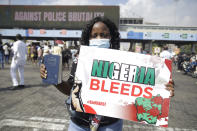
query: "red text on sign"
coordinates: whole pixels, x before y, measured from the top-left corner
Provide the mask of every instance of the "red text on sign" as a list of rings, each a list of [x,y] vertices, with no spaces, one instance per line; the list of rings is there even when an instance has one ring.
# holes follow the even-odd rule
[[[154,90],[150,87],[147,87],[143,88],[139,85],[129,84],[129,83],[113,82],[113,81],[109,84],[111,85],[106,85],[106,84],[105,80],[101,80],[92,78],[90,84],[90,90],[93,90],[98,91],[111,93],[116,94],[131,96],[138,97],[143,96],[145,98],[152,98],[152,92],[150,91]],[[111,88],[106,88],[109,87]]]

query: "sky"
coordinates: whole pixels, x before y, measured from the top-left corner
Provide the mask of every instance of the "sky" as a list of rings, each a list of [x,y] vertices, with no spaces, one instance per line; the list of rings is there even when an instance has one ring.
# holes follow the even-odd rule
[[[8,4],[13,5],[119,5],[120,7],[120,17],[126,18],[125,17],[131,18],[134,17],[140,18],[144,18],[144,22],[147,22],[158,23],[161,25],[176,26],[180,26],[197,27],[197,0],[0,0],[0,5]]]

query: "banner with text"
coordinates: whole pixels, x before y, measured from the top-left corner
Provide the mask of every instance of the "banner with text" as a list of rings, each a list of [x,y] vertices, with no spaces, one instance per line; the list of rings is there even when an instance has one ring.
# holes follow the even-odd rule
[[[0,5],[0,28],[31,28],[59,29],[65,28],[66,29],[82,29],[86,23],[95,17],[99,16],[108,18],[111,20],[119,27],[119,6],[30,6],[24,5],[26,6],[18,5]]]
[[[80,51],[77,68],[76,74],[76,78],[82,82],[80,93],[80,101],[81,107],[84,112],[88,113],[101,115],[119,118],[159,126],[168,127],[168,118],[170,99],[169,97],[170,93],[165,88],[165,84],[168,83],[171,76],[171,61],[159,57],[130,52],[108,49],[97,48],[93,47],[81,46]]]

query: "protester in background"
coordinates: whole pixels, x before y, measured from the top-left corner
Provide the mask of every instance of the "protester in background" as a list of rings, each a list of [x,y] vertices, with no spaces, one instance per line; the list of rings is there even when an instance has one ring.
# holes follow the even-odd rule
[[[34,48],[33,50],[34,47],[32,43],[31,45],[30,51],[31,57],[31,61],[33,64],[33,60],[34,54],[33,52]]]
[[[9,55],[10,49],[10,48],[8,44],[9,43],[5,43],[3,47],[4,51],[5,61],[6,64],[9,64],[9,57],[10,53]]]
[[[62,52],[62,56],[63,60],[62,58],[63,62],[63,67],[67,66],[68,70],[70,66],[69,62],[70,64],[70,59],[72,58],[72,54],[69,48],[64,48],[64,50]]]
[[[176,72],[180,72],[182,69],[181,63],[184,61],[184,55],[186,55],[182,52],[181,51],[178,55],[177,67],[178,71]]]
[[[196,55],[193,51],[190,57],[189,62],[190,62],[186,70],[186,72],[192,71],[191,70],[191,69],[196,67],[197,65],[197,60]]]
[[[0,59],[1,69],[4,69],[4,55],[3,44],[1,38],[0,39]],[[1,37],[1,36],[0,35],[0,37]]]
[[[43,52],[43,56],[45,56],[45,55],[49,54],[49,47],[47,43],[44,44]]]
[[[172,58],[172,54],[168,51],[168,47],[166,45],[165,47],[164,45],[163,50],[160,54],[160,57],[167,59],[171,59]]]
[[[39,46],[38,49],[38,61],[39,67],[42,62],[43,56],[43,50],[41,46]]]
[[[37,48],[35,44],[33,44],[31,48],[31,55],[33,64],[37,65],[37,61],[38,55]]]
[[[27,47],[27,60],[28,62],[31,61],[31,45],[30,43]]]
[[[173,61],[175,65],[176,66],[178,62],[178,55],[176,55],[173,57]]]
[[[59,47],[57,43],[55,43],[53,49],[52,47],[51,53],[55,55],[59,55],[62,56],[62,50],[60,46]]]
[[[72,66],[71,73],[69,78],[68,81],[62,81],[62,83],[57,85],[56,86],[57,89],[66,95],[70,95],[69,100],[68,98],[67,104],[71,103],[70,106],[71,119],[68,131],[89,131],[89,130],[93,131],[92,121],[96,120],[97,125],[99,126],[98,130],[101,131],[122,131],[123,123],[123,121],[119,119],[110,117],[100,116],[78,112],[76,111],[81,111],[79,100],[76,94],[79,90],[78,86],[73,90],[71,92],[71,88],[76,84],[74,78],[75,73],[77,65],[77,61],[75,61]],[[115,24],[108,19],[99,17],[96,17],[87,24],[82,33],[81,40],[81,45],[92,46],[100,48],[104,48],[119,49],[120,47],[120,35],[117,28]],[[41,78],[46,78],[47,76],[47,72],[44,65],[41,65],[40,71],[41,75]]]
[[[73,58],[73,62],[76,63],[78,59],[79,51],[78,49],[76,53],[75,52]]]
[[[78,51],[80,49],[71,49],[70,52],[71,50],[72,58],[71,56],[72,60],[72,62],[75,58],[75,55]]]
[[[53,49],[51,45],[48,45],[49,49],[49,54],[52,54],[53,53]]]
[[[12,49],[13,53],[13,56],[11,65],[10,69],[11,75],[13,86],[12,85],[11,89],[15,89],[24,87],[24,66],[26,62],[25,55],[27,54],[27,50],[26,45],[22,40],[23,39],[21,35],[19,34],[16,35],[16,40],[18,41],[14,42]],[[18,71],[20,80],[20,83],[18,83],[16,73],[16,71]]]

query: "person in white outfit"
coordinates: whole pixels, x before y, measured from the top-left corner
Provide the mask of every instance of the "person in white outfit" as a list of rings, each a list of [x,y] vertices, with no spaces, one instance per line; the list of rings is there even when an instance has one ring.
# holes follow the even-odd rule
[[[166,46],[164,46],[163,50],[160,54],[160,56],[161,58],[170,59],[172,58],[172,54],[168,51],[168,47]]]
[[[47,43],[45,43],[43,50],[43,56],[44,56],[48,54],[49,54],[49,47]]]
[[[3,47],[4,51],[5,61],[6,64],[9,64],[9,54],[10,46],[9,48],[8,43],[6,43]]]
[[[12,81],[13,84],[12,89],[15,89],[19,87],[24,87],[24,66],[26,62],[26,58],[25,56],[27,53],[27,49],[26,44],[21,40],[23,39],[21,35],[19,34],[16,35],[16,40],[18,41],[14,42],[12,49],[13,53],[13,56],[11,64],[10,70]],[[18,70],[20,81],[20,83],[18,83],[17,78],[16,71]]]

